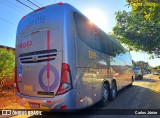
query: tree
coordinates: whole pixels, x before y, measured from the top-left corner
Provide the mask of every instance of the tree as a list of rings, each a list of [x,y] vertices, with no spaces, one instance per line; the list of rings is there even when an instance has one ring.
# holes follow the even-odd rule
[[[160,32],[159,34],[160,26],[160,22],[158,23],[156,23],[152,20],[146,21],[148,20],[144,19],[145,14],[143,13],[135,14],[135,12],[133,11],[129,12],[123,11],[119,11],[117,12],[116,13],[116,17],[117,23],[115,27],[113,28],[113,32],[114,34],[120,42],[125,44],[128,48],[128,49],[133,50],[139,51],[139,50],[150,53],[150,54],[154,53],[158,58],[160,55]]]
[[[13,77],[14,73],[15,59],[14,55],[13,50],[2,49],[1,47],[0,52],[0,89],[2,92],[2,89],[4,82],[6,76],[9,78]]]
[[[160,69],[160,65],[159,65],[154,68],[157,68],[159,71]]]
[[[160,15],[159,11],[160,13],[160,3],[159,3],[160,1],[158,0],[126,0],[128,4],[128,5],[132,7],[132,10],[134,14],[144,14],[144,18],[147,20],[151,20],[155,22],[156,23],[160,22],[159,21]]]
[[[148,64],[150,63],[142,61],[137,61],[136,63],[135,61],[133,65],[136,66],[142,67],[143,69],[147,70],[151,70],[153,67]]]
[[[137,61],[136,64],[137,66],[141,66],[145,68],[148,68],[150,65],[149,66],[148,62],[141,61]]]

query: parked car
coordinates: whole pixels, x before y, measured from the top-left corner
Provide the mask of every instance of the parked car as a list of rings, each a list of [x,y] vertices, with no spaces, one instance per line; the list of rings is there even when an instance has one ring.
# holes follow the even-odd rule
[[[145,73],[146,74],[150,74],[152,72],[150,70],[146,70]]]
[[[156,71],[158,72],[154,72],[155,75],[160,75],[160,70]]]

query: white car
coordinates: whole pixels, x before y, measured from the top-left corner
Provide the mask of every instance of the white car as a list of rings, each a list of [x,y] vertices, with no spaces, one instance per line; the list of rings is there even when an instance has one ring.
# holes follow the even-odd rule
[[[154,72],[155,75],[159,75],[160,74],[160,70],[156,72]]]

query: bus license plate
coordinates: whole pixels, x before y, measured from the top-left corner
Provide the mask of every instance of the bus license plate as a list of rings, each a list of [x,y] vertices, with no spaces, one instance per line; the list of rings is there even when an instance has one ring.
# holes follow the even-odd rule
[[[30,107],[33,108],[40,108],[40,104],[38,103],[34,103],[30,102]]]

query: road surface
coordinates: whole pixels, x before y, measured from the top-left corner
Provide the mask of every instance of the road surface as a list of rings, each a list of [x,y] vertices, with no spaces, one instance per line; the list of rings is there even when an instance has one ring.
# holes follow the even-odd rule
[[[123,117],[132,118],[156,118],[160,117],[160,116],[156,115],[108,115],[104,114],[100,115],[94,115],[96,114],[95,112],[97,112],[98,114],[99,111],[106,110],[106,111],[112,109],[126,109],[125,112],[129,109],[135,110],[136,113],[136,109],[142,109],[143,112],[143,109],[152,109],[152,110],[156,109],[160,109],[160,79],[157,78],[159,77],[151,74],[150,75],[146,75],[144,79],[135,81],[132,87],[128,87],[118,92],[118,94],[115,100],[109,102],[106,107],[101,108],[103,107],[98,106],[98,104],[95,105],[90,108],[87,109],[89,113],[90,111],[90,109],[94,109],[94,111],[93,115],[91,112],[89,115],[84,115],[79,112],[77,113],[82,115],[68,115],[54,114],[54,113],[48,116],[50,117],[59,118],[67,118],[65,117],[72,118],[76,117],[91,118],[125,118]],[[30,118],[37,118],[40,116],[30,116]],[[15,116],[11,118],[20,118],[16,116]],[[42,118],[47,116],[41,116]],[[117,110],[113,110],[113,112],[115,111]],[[139,112],[142,110],[138,111]]]

